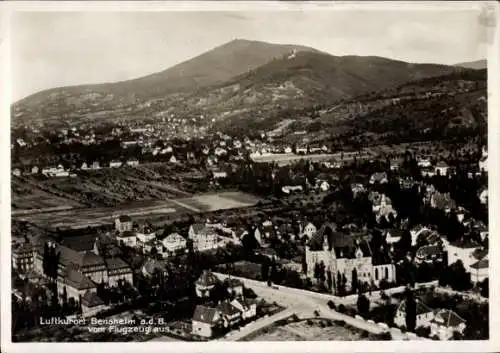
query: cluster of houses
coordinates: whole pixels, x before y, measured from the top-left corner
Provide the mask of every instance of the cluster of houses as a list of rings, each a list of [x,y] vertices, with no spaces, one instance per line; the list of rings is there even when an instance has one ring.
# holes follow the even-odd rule
[[[160,240],[155,231],[149,227],[144,225],[135,230],[132,219],[127,215],[123,215],[116,218],[115,222],[116,238],[118,244],[128,246],[139,250],[146,255],[157,255],[166,258],[187,252],[188,248],[188,239],[192,244],[193,250],[200,252],[211,250],[226,246],[229,242],[236,243],[240,243],[235,232],[221,224],[217,223],[196,223],[191,225],[186,238],[178,233],[172,233]]]
[[[244,323],[253,320],[257,314],[257,305],[256,301],[245,297],[244,292],[244,286],[239,280],[228,278],[224,282],[227,293],[227,298],[211,306],[207,305],[197,305],[193,314],[192,321],[192,334],[207,338],[211,338],[222,331],[226,331]],[[200,277],[195,283],[196,293],[199,298],[210,298],[212,292],[221,282],[214,274],[209,271],[204,271]]]
[[[13,268],[17,269],[26,274],[32,273],[42,277],[46,276],[44,261],[45,257],[44,253],[48,248],[58,255],[56,282],[60,301],[65,296],[67,300],[72,301],[76,304],[81,304],[82,316],[91,316],[103,310],[107,309],[107,305],[97,295],[97,288],[100,283],[107,287],[115,287],[126,282],[133,286],[133,273],[129,265],[119,257],[105,256],[106,248],[112,245],[111,240],[98,236],[86,237],[85,241],[78,239],[74,241],[69,240],[67,244],[61,244],[50,240],[41,245],[34,245],[27,243],[21,244],[12,250],[12,260]]]
[[[428,327],[430,330],[430,337],[436,336],[441,340],[447,340],[452,339],[455,331],[463,335],[467,322],[456,313],[448,309],[440,309],[434,310],[430,308],[421,301],[417,299],[416,302],[416,328],[423,327]],[[394,323],[399,327],[406,327],[406,301],[402,301],[395,312]]]

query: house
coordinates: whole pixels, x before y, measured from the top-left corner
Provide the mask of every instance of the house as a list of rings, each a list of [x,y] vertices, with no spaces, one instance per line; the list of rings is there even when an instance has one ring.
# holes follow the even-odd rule
[[[91,169],[96,170],[100,169],[100,163],[98,161],[94,161],[92,164]]]
[[[128,231],[132,231],[133,225],[132,219],[127,215],[122,215],[115,219],[115,228],[118,232],[122,233]]]
[[[195,283],[195,287],[197,296],[200,297],[209,297],[211,292],[214,288],[216,284],[220,282],[218,278],[211,272],[207,270],[204,270],[202,274],[199,278]]]
[[[441,340],[448,340],[452,338],[454,332],[458,332],[461,334],[463,334],[466,327],[466,321],[453,311],[446,309],[441,309],[435,314],[430,326],[431,330],[431,336],[437,336]]]
[[[248,299],[241,298],[237,298],[233,300],[232,299],[231,303],[234,307],[241,311],[243,320],[249,320],[254,318],[257,314],[256,310],[257,306],[255,302]]]
[[[355,197],[359,194],[364,192],[365,190],[365,188],[363,184],[355,183],[356,184],[351,184],[351,191],[353,192],[353,196]]]
[[[317,231],[317,230],[316,226],[313,223],[304,221],[299,223],[299,232],[300,236],[306,236],[309,241],[312,237]]]
[[[120,161],[112,161],[109,163],[109,167],[112,168],[118,168],[122,166],[122,162]]]
[[[217,305],[216,309],[219,313],[222,319],[222,323],[225,328],[230,328],[236,326],[242,319],[242,312],[239,310],[228,301],[224,301],[218,305]]]
[[[489,261],[487,256],[470,265],[469,272],[471,275],[471,280],[474,284],[475,283],[481,282],[487,278],[489,278]]]
[[[416,298],[416,327],[429,327],[433,318],[434,318],[434,314],[433,310],[428,307],[422,302]],[[406,327],[406,300],[403,300],[400,304],[397,310],[394,318],[394,322],[396,326],[401,327]]]
[[[483,146],[482,151],[482,156],[479,162],[479,170],[482,172],[487,172],[488,170],[488,153],[485,146]]]
[[[14,168],[16,169],[13,169],[12,173],[13,175],[18,177],[22,175],[20,174],[22,174],[20,169],[18,168]]]
[[[117,257],[113,257],[105,259],[106,266],[108,274],[107,273],[108,281],[108,285],[112,287],[118,286],[120,282],[125,282],[129,283],[133,286],[133,273],[131,268],[126,262],[121,259]]]
[[[12,249],[12,254],[11,252],[12,260],[12,268],[20,271],[27,272],[34,268],[34,251],[33,246],[29,243],[22,243]]]
[[[479,197],[481,204],[486,205],[488,204],[488,189],[486,188],[484,188],[480,191],[479,196]]]
[[[296,148],[296,154],[307,154],[308,150],[307,146],[301,146]]]
[[[234,296],[242,296],[243,294],[243,284],[240,280],[233,278],[229,278],[224,281],[224,282],[227,286],[227,290],[229,295]]]
[[[419,167],[424,168],[428,168],[432,166],[432,165],[431,161],[427,158],[420,158],[417,163]]]
[[[294,186],[283,186],[282,189],[283,193],[288,194],[294,193],[297,192],[302,192],[303,190],[303,189],[302,185],[296,185]]]
[[[57,279],[57,285],[58,295],[61,296],[66,295],[67,299],[73,298],[75,302],[79,303],[84,295],[88,291],[96,293],[97,289],[97,285],[81,272],[75,269],[68,268],[59,273]]]
[[[330,188],[330,184],[326,181],[322,181],[319,185],[319,189],[324,192],[328,191]]]
[[[88,166],[86,162],[83,162],[80,168],[82,170],[87,170],[88,168]]]
[[[81,300],[82,316],[85,317],[89,317],[94,316],[100,312],[106,310],[108,307],[100,297],[93,291],[87,290],[83,296]]]
[[[215,155],[219,157],[227,154],[227,153],[226,149],[220,147],[216,147],[214,153]]]
[[[421,169],[421,175],[424,177],[432,177],[436,174],[434,169],[431,167],[425,167]]]
[[[194,224],[189,227],[188,236],[193,242],[193,248],[198,251],[204,251],[217,248],[219,245],[219,236],[216,230],[208,225],[200,224]]]
[[[451,198],[450,193],[441,193],[437,191],[435,191],[432,195],[430,199],[430,207],[435,208],[448,212],[456,208],[456,202],[452,199]]]
[[[148,258],[141,268],[141,272],[144,276],[149,278],[151,277],[156,273],[160,273],[164,276],[168,276],[167,265],[167,264],[164,260],[160,260],[152,258]]]
[[[218,179],[227,178],[227,172],[223,171],[213,171],[212,174],[213,172],[213,177],[214,179]]]
[[[441,161],[437,163],[435,167],[435,174],[443,176],[445,176],[447,175],[450,168],[447,163],[443,162],[445,161]]]
[[[395,228],[388,230],[386,234],[386,243],[390,245],[392,245],[399,242],[402,236],[403,231],[399,229]]]
[[[378,172],[371,175],[369,183],[372,184],[377,184],[375,183],[383,184],[388,182],[387,173],[383,172]]]
[[[176,159],[175,155],[172,155],[169,160],[170,163],[177,163],[177,159]]]
[[[446,249],[448,256],[448,266],[460,260],[463,264],[466,270],[473,264],[477,262],[477,259],[473,255],[477,249],[481,248],[480,244],[470,240],[460,240],[447,244]]]
[[[139,165],[139,161],[136,159],[131,159],[126,162],[127,166],[131,166],[134,167]]]
[[[39,172],[39,167],[37,166],[33,166],[31,170],[31,174],[38,174]]]
[[[201,305],[197,305],[194,312],[192,319],[192,334],[193,334],[207,338],[211,338],[214,334],[216,329],[221,323],[222,319],[220,314],[217,309]]]
[[[443,249],[441,245],[424,245],[419,248],[416,253],[415,262],[418,263],[424,263],[422,262],[431,263],[435,263],[438,261],[442,261],[443,255]]]
[[[384,256],[382,249],[377,249],[373,252],[366,237],[353,234],[349,234],[337,231],[337,226],[333,223],[325,223],[316,233],[306,245],[306,254],[307,276],[313,279],[315,266],[322,263],[325,267],[325,270],[333,274],[345,276],[347,290],[351,289],[353,274],[355,273],[358,281],[369,283],[374,282],[377,286],[382,279],[384,279],[389,282],[394,282],[396,274],[396,269],[389,256]]]
[[[186,239],[179,234],[177,233],[172,233],[162,240],[162,243],[165,248],[167,252],[172,254],[185,251],[187,248],[187,243]]]
[[[116,236],[117,244],[120,246],[136,247],[137,245],[137,236],[135,232],[128,230],[121,233],[120,233]]]
[[[395,171],[399,170],[402,164],[402,160],[400,159],[394,159],[390,161],[390,169],[391,171]]]
[[[419,237],[424,235],[425,234],[430,233],[433,231],[431,229],[422,225],[417,225],[417,226],[411,229],[410,232],[412,240],[412,246],[416,246],[417,245],[417,241]]]
[[[289,154],[293,152],[292,148],[288,146],[286,148],[285,146],[284,153]]]

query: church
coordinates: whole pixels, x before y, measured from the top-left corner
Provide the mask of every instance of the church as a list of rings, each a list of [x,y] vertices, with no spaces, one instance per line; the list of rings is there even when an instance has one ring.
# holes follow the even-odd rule
[[[313,236],[306,246],[307,277],[314,278],[314,270],[317,264],[324,264],[326,273],[329,270],[335,280],[338,274],[345,276],[346,282],[346,290],[351,290],[353,273],[356,273],[358,281],[379,286],[380,282],[384,279],[388,282],[394,282],[396,279],[396,270],[394,264],[386,251],[379,249],[374,252],[371,248],[369,239],[365,236],[347,234],[339,231],[334,223],[325,223]]]

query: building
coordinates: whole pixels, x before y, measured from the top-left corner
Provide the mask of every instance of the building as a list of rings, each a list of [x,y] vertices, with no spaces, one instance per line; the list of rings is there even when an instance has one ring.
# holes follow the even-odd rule
[[[299,223],[299,233],[301,237],[306,236],[309,241],[316,232],[317,232],[317,228],[316,227],[313,223],[304,221]]]
[[[112,161],[109,163],[109,167],[112,168],[118,168],[122,166],[122,162],[120,161]]]
[[[475,283],[481,282],[488,278],[489,278],[489,261],[487,257],[480,260],[479,260],[471,265],[468,272],[471,274],[471,280],[474,284]]]
[[[86,276],[79,271],[71,268],[69,268],[60,272],[57,279],[57,285],[58,295],[61,297],[66,293],[67,300],[72,298],[75,302],[80,303],[82,298],[85,294],[88,291],[96,293],[97,289],[97,285],[93,282]]]
[[[388,230],[386,234],[386,243],[390,245],[392,245],[399,242],[402,236],[403,231],[399,229],[395,228]]]
[[[120,282],[126,282],[133,285],[133,273],[131,268],[126,262],[119,258],[115,257],[105,260],[107,271],[108,285],[112,287],[118,286]]]
[[[164,276],[168,276],[167,265],[167,264],[164,260],[160,260],[152,258],[148,258],[141,268],[141,273],[146,277],[151,277],[156,273],[160,273]]]
[[[191,225],[188,232],[188,236],[193,242],[193,248],[198,251],[204,251],[217,248],[219,241],[219,237],[215,229],[207,225],[198,223]]]
[[[87,290],[81,299],[82,317],[88,317],[93,316],[97,314],[102,311],[106,310],[108,307],[100,297],[93,291]]]
[[[447,176],[450,168],[447,163],[443,162],[445,161],[441,161],[437,163],[435,167],[435,174],[443,176]]]
[[[217,171],[217,170],[212,172],[213,174],[213,178],[216,179],[220,179],[227,178],[227,172],[223,171]]]
[[[196,293],[198,297],[209,297],[211,292],[220,281],[219,280],[213,273],[205,269],[199,279],[195,282],[195,287]]]
[[[131,167],[139,166],[139,161],[136,159],[131,159],[126,162],[127,167],[128,166],[133,166]]]
[[[187,240],[179,234],[177,233],[172,233],[162,240],[162,243],[166,250],[168,254],[174,254],[180,252],[184,252],[187,248]]]
[[[388,182],[387,173],[383,172],[379,172],[371,175],[369,183],[372,184],[377,184],[375,183],[383,184]]]
[[[132,219],[127,215],[122,215],[115,219],[115,228],[118,232],[122,233],[128,231],[132,231],[133,225]]]
[[[443,249],[441,245],[424,245],[419,248],[416,253],[415,262],[418,263],[424,263],[422,262],[431,263],[435,263],[438,261],[442,261],[443,257]]]
[[[416,298],[416,327],[429,327],[433,318],[434,318],[434,314],[433,310],[428,307],[422,302]],[[397,310],[394,318],[394,322],[396,326],[401,327],[406,327],[406,300],[403,300],[400,304]]]
[[[232,305],[236,308],[241,311],[243,320],[250,320],[257,316],[257,311],[256,313],[257,306],[255,302],[255,301],[243,298],[236,298],[231,301]]]
[[[224,301],[218,305],[217,305],[216,309],[219,313],[222,320],[222,325],[226,328],[231,328],[235,326],[242,321],[242,312],[239,310],[228,301]]]
[[[487,148],[483,146],[482,152],[482,156],[479,162],[479,168],[480,172],[487,172],[488,170],[488,153],[486,149]]]
[[[227,286],[227,290],[229,295],[237,297],[239,296],[243,296],[243,292],[244,288],[243,284],[240,280],[233,278],[229,278],[224,281]]]
[[[116,235],[117,244],[121,246],[136,247],[137,245],[137,236],[135,232],[128,230],[123,232]]]
[[[431,322],[430,329],[431,327],[431,336],[437,336],[441,340],[448,340],[453,337],[454,331],[463,334],[466,327],[466,321],[453,311],[446,309],[440,309],[434,316]]]
[[[311,239],[306,246],[307,277],[313,278],[316,265],[322,263],[325,267],[325,271],[329,271],[334,276],[339,275],[346,276],[346,290],[351,289],[353,273],[355,273],[359,282],[378,285],[383,280],[394,283],[396,274],[395,266],[383,249],[377,249],[373,252],[367,239],[363,236],[351,235],[337,231],[334,223],[325,223]]]
[[[22,243],[12,249],[12,268],[23,272],[27,272],[34,268],[34,249],[30,243]]]
[[[488,203],[488,189],[486,188],[484,188],[480,191],[479,196],[480,201],[483,205],[487,205]]]
[[[221,325],[222,317],[216,309],[201,305],[197,305],[194,312],[192,319],[192,332],[193,334],[207,338],[211,338],[214,334],[218,326]]]

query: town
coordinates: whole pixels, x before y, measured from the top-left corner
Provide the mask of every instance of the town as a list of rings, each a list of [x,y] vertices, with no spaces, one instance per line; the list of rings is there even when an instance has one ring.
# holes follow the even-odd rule
[[[179,340],[184,341],[294,339],[312,339],[308,332],[325,331],[318,336],[337,335],[333,339],[391,339],[488,339],[488,196],[487,188],[488,153],[485,145],[466,146],[459,150],[452,144],[437,151],[428,144],[406,144],[387,152],[382,149],[336,150],[333,146],[304,140],[289,145],[275,136],[234,137],[218,132],[200,137],[193,133],[186,138],[178,137],[179,125],[119,126],[101,128],[64,128],[56,131],[23,127],[13,131],[12,210],[13,331],[16,341],[51,340],[112,340]],[[84,318],[162,318],[164,330],[155,335],[140,333],[128,335],[106,332],[91,335],[83,325],[42,327],[39,320],[53,317]]]

